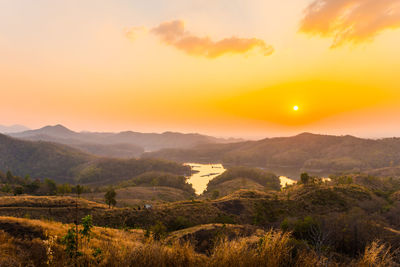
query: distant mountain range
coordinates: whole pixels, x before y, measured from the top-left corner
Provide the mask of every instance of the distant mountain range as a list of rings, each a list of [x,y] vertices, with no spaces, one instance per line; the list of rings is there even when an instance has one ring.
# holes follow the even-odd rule
[[[124,158],[129,158],[141,155],[145,151],[154,151],[166,148],[192,148],[198,145],[213,143],[226,143],[243,141],[239,139],[227,139],[217,138],[209,136],[197,134],[186,134],[170,132],[166,132],[161,134],[155,133],[143,133],[128,131],[117,133],[76,132],[73,131],[61,125],[48,126],[38,129],[9,134],[13,137],[33,141],[43,141],[54,142],[68,145],[89,153],[101,156]]]
[[[372,139],[364,139],[351,136],[334,136],[305,133],[293,137],[269,138],[257,141],[240,141],[236,139],[223,139],[197,134],[187,134],[167,132],[161,134],[132,132],[110,133],[74,132],[61,125],[57,125],[11,134],[15,138],[42,142],[28,142],[18,146],[0,147],[1,160],[9,163],[0,162],[0,170],[21,168],[24,172],[42,175],[54,176],[47,168],[55,172],[55,177],[65,178],[74,177],[88,182],[109,179],[103,170],[101,175],[106,175],[99,178],[98,171],[99,162],[106,164],[108,169],[113,169],[112,162],[122,169],[128,166],[120,163],[120,158],[129,158],[141,156],[143,160],[154,158],[170,160],[178,162],[223,163],[226,167],[233,166],[247,166],[258,167],[278,175],[285,175],[296,179],[302,171],[321,176],[362,172],[377,176],[385,176],[400,177],[400,138]],[[61,165],[49,166],[46,161],[54,162]],[[34,151],[23,149],[31,146],[36,147]],[[23,141],[11,138],[12,143]],[[108,160],[98,160],[100,156]],[[77,169],[70,166],[79,166],[77,175]],[[43,150],[48,157],[43,157]],[[94,165],[87,162],[97,162]],[[64,165],[70,167],[65,170]],[[146,150],[151,152],[142,153]]]
[[[269,138],[258,141],[250,141],[227,144],[209,144],[190,149],[165,149],[158,151],[144,154],[145,157],[163,158],[180,162],[222,163],[226,166],[233,165],[256,166],[280,175],[285,175],[297,178],[302,171],[317,175],[325,175],[346,173],[367,172],[375,175],[400,176],[400,138],[389,138],[377,140],[357,138],[352,136],[337,136],[319,135],[308,133],[304,133],[293,137],[279,138]]]
[[[29,128],[22,125],[14,125],[8,126],[0,125],[0,133],[13,133],[25,131],[30,130]]]
[[[88,154],[65,145],[40,141],[29,141],[21,140],[0,134],[0,171],[5,172],[9,170],[15,175],[22,176],[29,175],[33,178],[51,178],[58,182],[68,182],[73,183],[78,182],[84,184],[114,184],[129,179],[147,172],[164,172],[181,175],[190,173],[190,168],[177,163],[171,162],[165,160],[143,159],[120,159],[100,157]]]

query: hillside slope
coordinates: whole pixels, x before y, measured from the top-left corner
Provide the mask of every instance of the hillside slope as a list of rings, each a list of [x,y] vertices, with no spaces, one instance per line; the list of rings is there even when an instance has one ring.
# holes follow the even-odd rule
[[[166,172],[181,175],[190,173],[190,168],[179,164],[163,160],[147,159],[121,159],[103,158],[84,153],[80,151],[64,145],[39,141],[40,142],[26,141],[20,140],[0,134],[0,170],[4,172],[10,170],[14,174],[20,176],[30,175],[33,178],[51,178],[58,182],[79,182],[85,184],[100,184],[115,183],[132,178],[143,173],[154,171]]]

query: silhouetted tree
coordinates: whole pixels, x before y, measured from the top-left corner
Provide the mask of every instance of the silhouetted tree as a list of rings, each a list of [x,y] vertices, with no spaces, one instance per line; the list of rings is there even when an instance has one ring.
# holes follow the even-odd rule
[[[55,195],[57,190],[57,186],[55,182],[53,180],[46,178],[44,181],[44,182],[46,189],[48,195]]]
[[[79,198],[83,191],[83,187],[82,186],[78,184],[77,186],[76,184],[75,190],[76,192],[74,193],[76,193],[78,198]]]
[[[23,187],[22,186],[18,186],[14,188],[13,192],[15,196],[18,195],[24,194],[23,193]]]
[[[71,193],[72,189],[71,191],[71,188],[69,184],[61,184],[63,185],[59,185],[57,188],[57,190],[58,194],[62,195],[66,194]]]
[[[108,203],[109,207],[110,208],[112,207],[110,206],[115,206],[117,202],[116,201],[115,196],[116,198],[116,193],[114,189],[111,188],[106,192],[105,197],[105,201],[107,205]]]
[[[308,184],[310,181],[311,180],[309,175],[307,174],[309,173],[302,173],[300,178],[302,183],[304,184]]]
[[[14,177],[10,170],[8,170],[6,174],[6,179],[7,177],[8,181],[12,181]]]

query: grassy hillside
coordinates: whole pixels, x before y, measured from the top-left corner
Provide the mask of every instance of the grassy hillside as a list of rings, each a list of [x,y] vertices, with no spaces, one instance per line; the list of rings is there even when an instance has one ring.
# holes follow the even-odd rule
[[[142,206],[145,204],[158,204],[161,202],[172,202],[188,200],[194,196],[186,191],[177,188],[165,186],[129,186],[131,187],[126,187],[115,189],[116,194],[117,207],[121,207],[130,206],[134,207],[138,206]],[[86,193],[82,194],[82,197],[87,199],[101,203],[104,203],[104,196],[105,192],[94,192],[92,193]]]
[[[81,215],[84,216],[84,212],[90,212],[98,225],[118,226],[125,225],[132,227],[148,227],[160,220],[170,230],[177,229],[179,225],[188,226],[211,223],[226,223],[251,224],[264,227],[277,226],[287,217],[296,217],[300,218],[310,215],[329,218],[328,217],[336,213],[346,214],[355,209],[360,209],[364,214],[381,213],[385,216],[395,210],[400,207],[400,203],[392,200],[386,196],[362,186],[354,184],[344,184],[334,185],[323,184],[319,185],[295,185],[281,192],[267,192],[244,190],[240,190],[230,195],[214,200],[200,200],[182,201],[155,205],[152,210],[129,208],[122,208],[108,209],[103,206],[91,210],[85,208],[88,204],[83,204]],[[75,216],[70,212],[74,207],[73,199],[63,202],[56,198],[51,198],[46,202],[37,197],[24,197],[32,201],[23,200],[24,205],[18,204],[13,207],[8,199],[4,201],[0,196],[0,215],[24,217],[27,213],[32,218],[47,218],[64,222],[72,222]],[[36,202],[40,203],[35,207],[31,204]]]
[[[378,140],[364,139],[348,136],[336,136],[318,135],[305,133],[293,137],[281,138],[269,138],[258,141],[251,141],[232,144],[211,144],[184,150],[171,149],[145,154],[144,156],[148,156],[162,158],[166,158],[182,162],[214,162],[223,163],[226,165],[243,165],[263,167],[272,172],[294,177],[298,177],[300,173],[306,171],[313,174],[326,175],[337,173],[350,172],[367,171],[375,169],[400,165],[400,138],[390,138]]]
[[[0,170],[6,171],[10,170],[17,175],[24,176],[28,174],[35,178],[38,177],[42,178],[46,177],[50,177],[60,181],[72,180],[75,175],[75,168],[80,165],[93,160],[94,158],[79,151],[66,146],[58,145],[52,143],[23,141],[8,137],[4,135],[0,135]]]
[[[0,266],[141,266],[145,267],[156,266],[198,267],[207,266],[264,266],[268,267],[293,266],[349,266],[353,267],[372,266],[397,266],[398,259],[384,243],[372,242],[358,255],[352,258],[341,254],[336,254],[335,257],[329,258],[321,253],[315,248],[307,246],[296,240],[294,236],[289,233],[274,230],[258,235],[226,238],[233,231],[241,229],[237,227],[231,230],[230,226],[220,227],[221,231],[213,231],[216,227],[206,225],[191,231],[192,235],[199,237],[206,233],[211,237],[212,245],[206,254],[198,252],[199,247],[190,243],[175,242],[170,244],[147,238],[142,230],[121,230],[93,227],[90,232],[91,239],[82,240],[78,247],[79,251],[78,256],[71,256],[63,240],[72,226],[54,222],[0,217]],[[202,235],[195,234],[201,231]]]
[[[15,216],[24,218],[0,217],[0,246],[7,254],[0,252],[0,265],[13,266],[43,263],[48,261],[57,266],[70,266],[77,262],[82,266],[273,266],[398,266],[400,258],[396,252],[400,245],[400,232],[392,221],[399,221],[399,213],[392,211],[400,209],[400,202],[380,195],[367,187],[355,184],[324,184],[293,185],[281,192],[265,192],[242,190],[214,201],[184,201],[159,205],[149,210],[145,209],[119,208],[109,209],[104,205],[80,199],[78,215],[79,219],[91,213],[94,225],[107,227],[93,227],[90,242],[83,238],[78,248],[82,253],[75,259],[69,257],[62,239],[73,226],[48,220],[72,223],[75,218],[75,199],[67,197],[32,197],[28,196],[0,198],[0,216]],[[121,230],[107,228],[111,226],[125,229]]]
[[[77,182],[87,184],[101,184],[114,183],[132,178],[146,172],[155,171],[167,172],[180,175],[186,174],[190,174],[190,168],[182,165],[164,160],[146,159],[122,159],[102,158],[86,154],[78,150],[66,146],[53,143],[43,142],[24,141],[8,137],[4,135],[0,135],[0,170],[4,171],[11,170],[15,175],[22,176],[29,175],[33,178],[51,178],[58,182],[68,182],[73,183]]]

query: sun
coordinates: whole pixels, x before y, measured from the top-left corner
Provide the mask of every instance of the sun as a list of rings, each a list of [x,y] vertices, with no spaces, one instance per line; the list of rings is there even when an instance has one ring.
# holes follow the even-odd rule
[[[294,111],[298,111],[299,109],[299,108],[296,104],[293,108]]]

